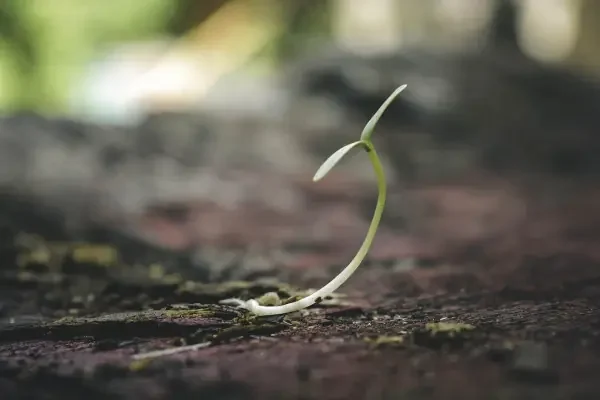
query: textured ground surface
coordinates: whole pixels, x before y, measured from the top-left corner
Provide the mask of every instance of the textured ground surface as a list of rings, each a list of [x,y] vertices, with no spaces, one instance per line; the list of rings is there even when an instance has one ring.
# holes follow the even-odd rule
[[[176,250],[158,250],[128,238],[109,235],[108,246],[63,241],[48,227],[44,239],[14,230],[16,213],[4,217],[0,277],[0,391],[2,399],[133,398],[162,399],[195,398],[212,399],[537,399],[596,398],[600,393],[597,371],[600,366],[600,265],[596,247],[598,238],[591,208],[585,208],[583,199],[562,208],[539,207],[532,220],[520,220],[507,198],[500,199],[502,213],[485,212],[488,194],[447,187],[421,192],[420,196],[440,196],[437,218],[430,217],[429,240],[398,235],[391,209],[371,258],[341,290],[346,296],[333,298],[301,315],[254,320],[233,309],[216,305],[220,299],[235,296],[247,298],[276,290],[283,298],[301,294],[296,288],[316,287],[339,270],[362,236],[368,212],[359,196],[342,197],[336,190],[314,194],[321,199],[303,219],[248,211],[214,235],[211,248],[192,253],[167,238],[179,237],[203,241],[206,237],[193,235],[191,216],[197,215],[200,221],[223,221],[227,212],[197,204],[187,205],[178,220],[164,210],[152,210],[140,223],[154,238]],[[134,354],[195,343],[210,343],[201,349],[153,359],[135,360]],[[313,236],[302,242],[302,228],[324,218],[336,235]],[[490,214],[509,225],[480,240],[481,213],[492,227]],[[298,235],[282,235],[282,226],[293,226]],[[52,225],[39,220],[31,226]],[[454,220],[472,221],[468,223],[454,225]],[[297,238],[287,244],[282,238]]]

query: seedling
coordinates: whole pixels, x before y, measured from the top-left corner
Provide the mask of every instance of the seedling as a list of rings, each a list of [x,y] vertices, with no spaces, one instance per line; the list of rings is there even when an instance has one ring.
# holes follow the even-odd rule
[[[351,276],[360,265],[368,253],[380,222],[386,199],[386,182],[383,168],[371,139],[374,130],[383,113],[397,96],[405,89],[407,85],[401,85],[385,101],[364,127],[359,140],[344,146],[331,155],[321,166],[314,175],[313,181],[318,181],[325,177],[342,158],[355,148],[361,148],[365,150],[369,157],[376,176],[378,188],[378,197],[373,217],[365,238],[357,253],[351,261],[339,274],[323,287],[306,297],[291,303],[279,305],[277,301],[269,301],[270,306],[264,302],[253,299],[245,301],[236,298],[223,300],[220,304],[229,304],[245,309],[258,316],[264,316],[284,314],[299,311],[321,301],[332,294],[336,290]]]

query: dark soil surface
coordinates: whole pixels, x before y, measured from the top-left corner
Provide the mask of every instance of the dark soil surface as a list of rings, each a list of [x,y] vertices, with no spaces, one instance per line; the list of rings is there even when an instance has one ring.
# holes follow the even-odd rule
[[[365,217],[349,217],[362,214],[363,201],[340,197],[335,191],[324,193],[304,222],[271,215],[253,216],[250,210],[213,240],[213,252],[160,249],[128,237],[96,232],[94,242],[77,242],[63,238],[50,222],[29,214],[30,224],[14,218],[18,213],[3,216],[0,291],[0,399],[188,399],[595,399],[600,395],[600,265],[592,204],[586,210],[579,199],[569,210],[538,207],[533,221],[523,220],[480,240],[475,240],[477,213],[484,209],[482,197],[465,190],[446,188],[423,191],[420,196],[440,195],[443,210],[424,232],[437,239],[422,247],[414,245],[426,239],[402,236],[393,228],[394,216],[388,215],[372,255],[336,296],[302,313],[283,317],[253,318],[236,309],[218,305],[219,300],[231,297],[251,298],[275,290],[283,299],[303,294],[298,288],[317,287],[340,270],[364,232]],[[310,242],[277,244],[287,257],[226,250],[226,244],[270,242],[282,232],[279,224],[269,224],[269,218],[297,228],[301,238],[302,224],[332,213],[331,204],[337,204],[339,213],[327,222],[341,233]],[[189,215],[215,215],[219,210],[191,204],[175,217],[166,209],[150,211],[142,225],[157,235],[189,237]],[[135,355],[156,350],[205,343],[197,349],[161,357],[136,359]],[[259,236],[246,226],[262,223]],[[456,219],[465,221],[458,230],[450,227]],[[511,216],[509,204],[504,198],[502,210]]]

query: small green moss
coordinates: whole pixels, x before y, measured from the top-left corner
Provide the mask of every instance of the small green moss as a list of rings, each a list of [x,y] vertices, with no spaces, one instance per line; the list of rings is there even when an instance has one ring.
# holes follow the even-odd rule
[[[74,247],[72,250],[71,256],[76,263],[88,263],[108,267],[116,265],[118,262],[118,253],[115,247],[105,245],[85,244],[81,244]]]
[[[52,248],[44,239],[36,235],[32,235],[21,233],[15,237],[15,245],[19,250],[17,257],[17,265],[21,268],[27,268],[33,265],[44,266],[49,269],[52,269],[61,263],[62,254],[55,251]]]
[[[151,264],[148,268],[148,273],[150,278],[152,279],[159,280],[165,276],[165,270],[163,266],[159,264]]]
[[[243,325],[253,325],[259,322],[259,318],[255,315],[251,313],[247,312],[244,312],[244,313],[235,318],[234,318],[233,322],[236,324]]]
[[[399,346],[404,344],[405,340],[404,336],[390,336],[385,335],[372,338],[365,338],[364,341],[371,344],[375,347],[386,346]]]
[[[476,327],[469,324],[454,322],[440,322],[436,323],[428,323],[423,328],[415,330],[411,334],[412,343],[416,345],[439,349],[453,349],[460,348],[469,341],[473,340],[477,340]]]
[[[154,263],[148,266],[147,269],[148,273],[148,277],[152,280],[160,282],[166,284],[179,285],[184,283],[183,279],[180,274],[171,273],[167,273],[166,269],[162,265]]]
[[[18,266],[22,268],[32,264],[37,264],[46,265],[50,263],[52,258],[52,255],[49,249],[45,247],[41,247],[31,251],[31,252],[19,255],[17,261]]]
[[[440,322],[436,323],[427,323],[425,329],[433,334],[442,333],[447,334],[451,336],[455,334],[463,333],[468,331],[472,331],[476,328],[473,325],[455,322]]]
[[[20,250],[18,256],[17,263],[22,269],[33,264],[48,266],[51,270],[60,269],[64,262],[67,255],[76,263],[91,264],[106,267],[117,265],[119,260],[119,255],[117,249],[113,246],[100,244],[58,242],[50,242],[39,236],[22,233],[15,238],[15,246]]]
[[[263,306],[277,306],[281,305],[282,302],[279,296],[276,292],[268,292],[262,296],[257,299],[258,303]]]
[[[145,358],[133,361],[129,364],[129,370],[132,372],[137,372],[141,371],[145,369],[152,363],[153,359],[153,358],[148,357],[150,358]]]

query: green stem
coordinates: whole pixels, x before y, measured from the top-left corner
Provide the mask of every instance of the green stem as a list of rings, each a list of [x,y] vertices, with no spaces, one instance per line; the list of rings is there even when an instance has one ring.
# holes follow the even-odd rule
[[[383,212],[385,205],[387,188],[384,171],[378,155],[374,147],[369,140],[363,142],[372,164],[377,179],[378,189],[378,197],[376,206],[373,217],[365,238],[357,253],[352,260],[338,275],[322,288],[310,295],[297,301],[280,306],[262,306],[255,300],[250,300],[246,302],[240,302],[242,306],[257,315],[275,315],[293,312],[303,309],[323,300],[344,284],[360,265],[368,253],[378,228]]]

